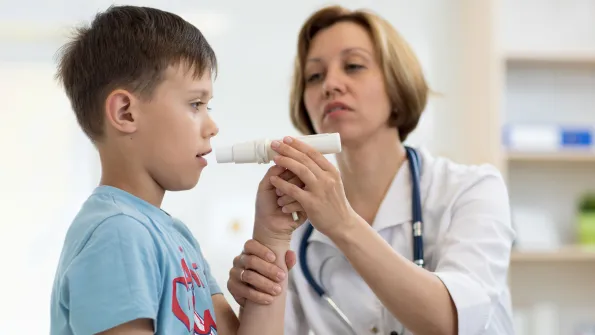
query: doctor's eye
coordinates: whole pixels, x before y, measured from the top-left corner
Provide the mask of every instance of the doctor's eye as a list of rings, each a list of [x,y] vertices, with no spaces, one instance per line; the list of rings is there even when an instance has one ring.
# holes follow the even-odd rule
[[[351,63],[353,64],[348,64],[345,66],[345,70],[348,72],[353,72],[364,68],[364,66],[357,64],[355,64]]]
[[[313,74],[312,74],[306,77],[306,82],[310,83],[320,79],[321,78],[321,74],[317,73]]]

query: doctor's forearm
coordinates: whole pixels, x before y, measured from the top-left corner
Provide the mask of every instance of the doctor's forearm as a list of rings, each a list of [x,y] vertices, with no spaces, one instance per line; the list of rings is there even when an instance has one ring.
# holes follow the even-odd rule
[[[354,268],[365,281],[386,308],[413,333],[428,334],[457,334],[457,318],[456,309],[444,284],[433,274],[419,267],[399,254],[385,241],[376,232],[367,222],[358,216],[355,223],[349,228],[338,232],[333,236],[329,236],[348,259]]]

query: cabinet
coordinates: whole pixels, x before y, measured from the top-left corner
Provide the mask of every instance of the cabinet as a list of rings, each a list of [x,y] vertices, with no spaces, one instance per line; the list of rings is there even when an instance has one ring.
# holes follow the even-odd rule
[[[511,258],[510,281],[516,317],[524,327],[518,334],[535,334],[539,332],[537,310],[548,305],[551,318],[546,321],[554,327],[552,334],[576,334],[581,323],[595,325],[595,249],[578,246],[576,232],[578,203],[582,195],[595,189],[595,145],[568,147],[551,145],[551,148],[534,146],[515,147],[515,141],[506,141],[510,134],[503,131],[513,125],[528,125],[556,129],[566,126],[591,133],[591,143],[595,133],[595,2],[586,0],[563,1],[559,0],[501,0],[499,11],[500,54],[504,79],[500,95],[502,103],[501,117],[504,143],[502,147],[503,167],[508,185],[513,213],[529,209],[552,222],[561,246],[544,251],[522,251],[516,248]],[[514,220],[515,227],[532,229],[534,234],[543,233],[546,222]],[[548,135],[535,131],[533,135],[546,139]]]

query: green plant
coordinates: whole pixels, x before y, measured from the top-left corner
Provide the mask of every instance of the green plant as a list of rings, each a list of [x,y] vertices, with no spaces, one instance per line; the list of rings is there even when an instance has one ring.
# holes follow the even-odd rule
[[[577,217],[578,225],[578,239],[580,244],[585,245],[595,245],[595,193],[587,193],[582,196],[578,206],[578,213]]]
[[[595,193],[587,193],[582,196],[579,204],[579,208],[578,208],[580,213],[588,213],[595,212]]]

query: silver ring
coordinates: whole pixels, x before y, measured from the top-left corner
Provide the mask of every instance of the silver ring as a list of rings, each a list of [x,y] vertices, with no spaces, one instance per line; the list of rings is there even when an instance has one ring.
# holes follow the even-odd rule
[[[243,277],[243,275],[245,271],[245,269],[242,269],[242,270],[239,277],[240,277],[240,281],[244,282]]]

